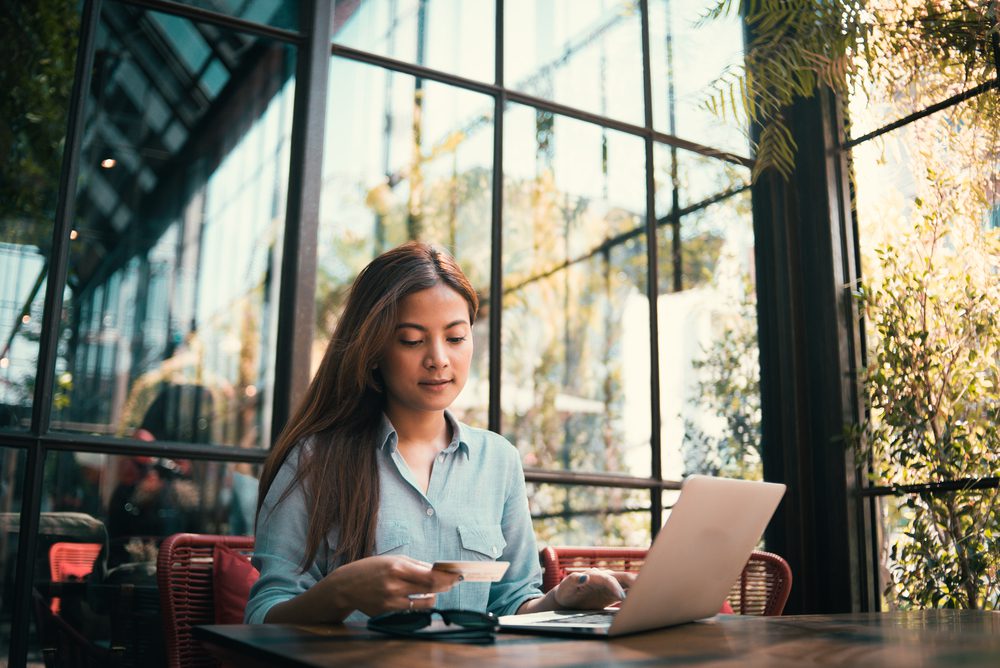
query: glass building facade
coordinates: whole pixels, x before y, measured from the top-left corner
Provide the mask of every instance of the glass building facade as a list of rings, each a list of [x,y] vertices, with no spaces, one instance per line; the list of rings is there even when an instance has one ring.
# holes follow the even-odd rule
[[[807,601],[815,587],[840,587],[845,579],[822,583],[807,556],[824,550],[790,542],[788,529],[821,519],[837,499],[813,505],[805,460],[816,446],[791,433],[804,412],[782,397],[803,394],[805,377],[785,358],[806,359],[822,337],[789,348],[782,328],[798,316],[782,310],[799,278],[780,278],[785,263],[812,265],[781,253],[783,218],[763,184],[751,185],[750,129],[722,122],[703,105],[710,84],[743,57],[744,26],[736,17],[703,21],[711,0],[343,0],[310,2],[195,0],[46,0],[5,10],[5,35],[27,68],[5,68],[10,154],[0,188],[0,515],[5,522],[0,554],[0,651],[15,665],[40,652],[40,605],[107,645],[116,586],[128,582],[151,596],[135,610],[150,631],[135,634],[126,661],[159,661],[154,569],[158,543],[175,531],[252,534],[259,466],[317,366],[355,274],[377,254],[413,238],[449,247],[479,293],[482,309],[474,331],[476,354],[468,384],[453,408],[460,420],[504,434],[521,452],[539,544],[646,545],[664,520],[685,475],[694,473],[786,481],[792,492],[767,545],[786,552]],[[104,598],[79,607],[67,596],[53,608],[50,553],[55,542],[97,544],[90,580],[106,587]],[[831,536],[864,555],[877,534],[870,519],[837,508]],[[842,464],[819,483],[851,488]],[[838,392],[845,374],[831,373],[819,397]],[[878,605],[863,593],[854,595],[855,608]],[[823,298],[833,305],[851,297],[844,292]],[[798,142],[822,155],[818,139]]]

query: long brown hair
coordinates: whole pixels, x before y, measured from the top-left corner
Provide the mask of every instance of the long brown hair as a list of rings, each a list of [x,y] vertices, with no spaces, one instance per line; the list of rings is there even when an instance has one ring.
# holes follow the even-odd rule
[[[350,563],[373,552],[380,495],[375,443],[385,402],[376,364],[394,334],[398,303],[408,295],[443,283],[457,292],[469,303],[470,324],[475,322],[479,297],[454,259],[442,247],[422,242],[410,242],[381,254],[361,271],[351,287],[347,302],[316,374],[303,399],[284,428],[263,466],[258,497],[258,519],[262,503],[290,449],[311,437],[314,445],[308,453],[303,449],[293,483],[279,500],[279,504],[295,485],[303,485],[309,517],[307,539],[302,567],[304,571],[313,562],[329,531],[336,526],[339,534],[335,555]]]

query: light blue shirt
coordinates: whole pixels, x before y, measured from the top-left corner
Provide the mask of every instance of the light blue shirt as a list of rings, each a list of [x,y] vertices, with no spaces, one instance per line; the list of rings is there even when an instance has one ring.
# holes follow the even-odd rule
[[[377,443],[380,492],[375,554],[403,554],[429,563],[438,560],[503,560],[511,563],[502,580],[494,583],[459,582],[448,592],[438,594],[436,607],[490,611],[497,615],[513,614],[525,600],[541,596],[542,575],[528,506],[522,466],[517,449],[496,433],[463,425],[446,412],[454,438],[438,456],[431,471],[427,494],[423,493],[397,447],[397,433],[385,416]],[[262,623],[270,607],[303,593],[344,562],[333,558],[337,537],[336,527],[327,535],[329,550],[320,549],[315,560],[304,573],[300,569],[308,526],[308,513],[301,484],[278,504],[293,479],[302,447],[313,447],[309,440],[291,450],[269,489],[258,516],[253,563],[262,575],[251,591],[245,614],[246,623]],[[356,610],[346,619],[360,622],[368,617]]]

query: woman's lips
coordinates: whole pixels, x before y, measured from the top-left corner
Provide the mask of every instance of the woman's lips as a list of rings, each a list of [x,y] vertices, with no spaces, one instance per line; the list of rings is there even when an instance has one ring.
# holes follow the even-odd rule
[[[451,379],[444,380],[420,381],[420,385],[432,390],[436,390],[441,389],[453,382]]]

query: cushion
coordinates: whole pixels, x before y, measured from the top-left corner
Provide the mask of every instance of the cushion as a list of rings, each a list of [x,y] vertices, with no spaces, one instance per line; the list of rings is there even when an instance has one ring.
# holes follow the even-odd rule
[[[251,587],[259,579],[260,573],[250,562],[250,555],[223,545],[215,545],[213,552],[213,586],[214,618],[215,624],[243,624],[244,614]]]

